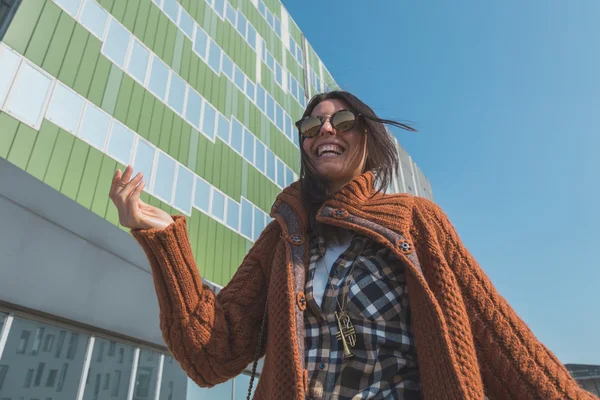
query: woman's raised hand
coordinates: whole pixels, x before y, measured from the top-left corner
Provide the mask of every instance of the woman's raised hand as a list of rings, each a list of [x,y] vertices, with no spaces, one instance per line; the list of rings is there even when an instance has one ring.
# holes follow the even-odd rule
[[[174,222],[172,218],[167,212],[145,203],[140,199],[140,195],[144,187],[145,183],[143,179],[143,174],[140,172],[131,178],[133,170],[132,166],[127,166],[123,174],[118,168],[114,175],[109,193],[109,197],[118,209],[119,221],[121,225],[131,229],[149,229],[153,228],[162,229]]]

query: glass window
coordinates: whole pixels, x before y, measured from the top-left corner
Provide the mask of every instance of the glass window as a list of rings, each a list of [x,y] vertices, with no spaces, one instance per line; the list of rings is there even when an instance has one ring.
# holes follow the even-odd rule
[[[52,81],[46,76],[25,62],[23,62],[11,89],[5,106],[5,110],[18,119],[35,128],[41,123],[43,109]]]
[[[10,86],[13,81],[19,65],[22,58],[4,46],[0,44],[0,108],[1,108],[8,93]]]
[[[227,20],[235,27],[236,25],[236,16],[237,12],[236,11],[229,3],[230,2],[226,2],[226,16]]]
[[[215,42],[211,40],[210,42],[210,46],[208,62],[209,65],[218,75],[220,72],[221,54],[221,50]]]
[[[255,97],[255,86],[253,82],[248,79],[246,81],[246,93],[249,98],[254,101]]]
[[[282,130],[287,137],[291,139],[292,138],[291,133],[291,127],[290,125],[291,121],[288,115],[284,113],[283,118],[283,130]]]
[[[291,73],[288,73],[289,90],[290,90],[293,95],[297,98],[297,81],[292,77]]]
[[[76,17],[81,3],[81,0],[55,0],[55,2],[69,14],[73,17]]]
[[[260,234],[264,228],[264,212],[257,207],[255,207],[254,210],[254,233],[253,231],[254,237],[254,241],[256,241],[260,235]]]
[[[188,377],[171,355],[165,355],[164,358],[163,372],[161,382],[160,393],[159,400],[174,400],[178,399],[195,398],[199,399],[199,396],[193,397],[189,395],[188,386],[188,380],[190,391],[193,387],[198,388]]]
[[[192,17],[184,10],[182,9],[180,17],[179,26],[188,37],[189,37],[191,41],[193,38],[194,25],[194,21]]]
[[[86,0],[83,10],[81,14],[80,19],[81,24],[93,33],[97,37],[102,40],[104,35],[106,24],[108,20],[108,14],[104,8],[99,5],[94,1],[90,0]]]
[[[271,150],[270,151],[267,147],[266,152],[266,168],[267,176],[273,181],[275,181],[275,159],[274,155]]]
[[[277,104],[275,105],[276,115],[276,123],[279,129],[283,132],[284,132],[283,112],[283,110],[279,104]]]
[[[283,86],[282,71],[282,70],[281,66],[277,63],[275,65],[275,77],[277,84],[278,82],[280,86]]]
[[[209,212],[209,207],[210,193],[212,188],[210,184],[201,178],[196,176],[196,181],[194,199],[194,206],[199,209],[207,213]]]
[[[241,227],[241,233],[247,237],[251,239],[253,238],[252,234],[253,220],[253,205],[249,202],[246,199],[242,198]]]
[[[270,120],[275,121],[275,110],[274,112],[275,105],[273,97],[269,94],[267,92],[266,97],[266,109],[267,113],[266,113]]]
[[[166,91],[169,74],[169,70],[165,63],[161,61],[157,56],[153,56],[153,58],[149,82],[148,85],[149,90],[159,98],[159,99],[164,100],[165,98]]]
[[[52,122],[70,133],[75,134],[77,130],[77,126],[84,106],[84,99],[69,89],[68,89],[62,84],[57,82],[45,117]]]
[[[244,129],[244,148],[243,155],[252,165],[254,162],[254,136],[251,132],[246,129]]]
[[[214,386],[210,388],[202,388],[198,386],[190,380],[190,383],[188,387],[187,399],[217,399],[219,400],[224,399],[228,400],[232,398],[233,388],[233,380],[228,381]],[[184,395],[182,399],[186,398]]]
[[[261,15],[264,17],[266,16],[266,7],[263,1],[261,0],[259,0],[258,5],[258,9]]]
[[[257,33],[254,27],[250,24],[248,24],[247,39],[247,40],[251,47],[255,50],[257,49],[256,44]]]
[[[229,227],[236,231],[239,229],[239,204],[232,199],[228,197],[227,214],[227,220],[226,222]]]
[[[257,84],[257,91],[256,102],[261,111],[265,112],[265,91],[263,87],[259,84]]]
[[[264,173],[265,171],[265,147],[263,143],[256,139],[255,144],[255,165],[258,170]]]
[[[79,129],[78,136],[99,149],[103,150],[105,143],[110,123],[111,118],[104,112],[90,103],[88,103],[85,108],[82,120]]]
[[[278,185],[283,188],[285,185],[284,166],[283,162],[279,159],[276,160],[277,172],[277,185]]]
[[[293,183],[294,181],[294,174],[292,170],[290,168],[286,167],[285,169],[286,173],[285,185],[286,187]]]
[[[277,36],[281,37],[281,26],[279,18],[274,18],[274,29]]]
[[[106,56],[122,69],[123,69],[131,35],[125,28],[114,19],[111,19],[108,34],[103,44],[102,53]]]
[[[239,67],[238,68],[236,64],[235,69],[235,75],[234,79],[235,83],[242,92],[244,92],[245,88],[244,89],[245,80],[245,76]]]
[[[225,143],[229,144],[229,132],[230,126],[229,122],[223,115],[219,113],[218,118],[218,125],[217,134]]]
[[[182,114],[185,95],[186,85],[185,81],[175,74],[172,74],[171,79],[167,102],[174,110],[180,114]]]
[[[173,187],[176,162],[162,151],[159,151],[155,176],[153,187],[153,193],[158,197],[169,203],[171,202],[173,193]]]
[[[200,115],[201,111],[202,99],[198,93],[190,87],[188,91],[187,103],[186,107],[185,118],[188,122],[198,129],[200,125]]]
[[[148,185],[151,181],[153,169],[153,165],[155,154],[155,148],[145,141],[141,139],[138,139],[137,147],[133,165],[134,173],[142,172],[144,176],[144,180],[146,181],[146,189],[149,190],[149,185]]]
[[[157,383],[158,373],[159,353],[144,349],[140,349],[139,358],[134,385],[134,390],[133,399],[149,399],[154,398],[153,394]]]
[[[216,122],[216,109],[206,101],[204,103],[204,108],[202,126],[202,132],[210,138],[212,139],[214,138],[214,134]]]
[[[27,395],[28,400],[34,393],[44,393],[57,392],[55,398],[66,399],[75,399],[84,363],[84,359],[89,336],[68,331],[68,336],[75,335],[78,339],[72,345],[72,358],[68,360],[55,358],[52,354],[43,351],[47,338],[57,337],[61,329],[52,325],[19,317],[15,317],[7,337],[0,367],[0,399],[11,398],[16,400],[21,396]],[[26,336],[30,348],[23,347],[23,340]],[[30,387],[39,387],[32,390],[23,390]],[[70,365],[70,369],[66,370],[65,365]],[[53,388],[46,387],[49,383]],[[9,368],[2,368],[5,364]]]
[[[222,56],[222,65],[221,69],[225,74],[228,77],[232,80],[233,80],[233,63],[230,57],[225,54],[223,51]]]
[[[241,36],[245,38],[246,37],[247,21],[247,20],[244,15],[240,12],[238,14],[236,27]]]
[[[231,123],[231,141],[230,146],[234,149],[239,153],[242,154],[242,146],[243,130],[242,126],[236,119],[232,118]]]
[[[224,17],[224,8],[226,0],[215,0],[214,7],[215,10],[218,15],[222,18]]]
[[[272,29],[274,26],[274,16],[267,8],[267,22]]]
[[[211,215],[222,222],[225,218],[225,196],[220,192],[216,190],[212,191],[211,214]]]
[[[273,57],[270,52],[267,52],[266,54],[266,58],[267,62],[266,63],[269,68],[274,71],[275,67],[275,61]]]
[[[120,357],[104,357],[105,349],[109,347],[109,340],[100,337],[96,337],[88,371],[88,379],[85,386],[83,400],[110,399],[123,400],[127,399],[129,384],[129,380],[134,362],[135,352],[135,347],[121,343],[116,343]],[[108,390],[101,392],[105,388],[101,385],[103,376],[108,375]],[[141,358],[138,362],[142,363]]]
[[[206,59],[206,57],[208,46],[208,36],[199,26],[196,30],[196,35],[194,45],[194,49],[197,53],[202,59]]]
[[[179,7],[180,7],[177,1],[175,0],[164,0],[163,9],[165,11],[166,15],[170,17],[174,22],[177,22],[177,19],[179,11]]]
[[[107,152],[111,156],[124,165],[128,165],[130,161],[132,149],[134,144],[135,137],[135,133],[119,122],[115,120],[112,126]]]
[[[129,63],[127,71],[140,83],[143,85],[145,83],[145,79],[149,58],[149,51],[136,39],[134,39],[132,47],[131,55],[129,59]]]
[[[298,97],[301,101],[300,102],[302,105],[302,101],[305,97],[304,89],[303,89],[301,85],[298,85]]]

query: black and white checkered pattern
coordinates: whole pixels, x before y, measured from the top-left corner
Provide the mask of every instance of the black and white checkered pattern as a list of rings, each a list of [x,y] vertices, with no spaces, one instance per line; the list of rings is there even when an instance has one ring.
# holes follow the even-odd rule
[[[309,372],[309,390],[307,398],[316,400],[327,399],[422,399],[414,338],[410,325],[408,297],[403,268],[399,261],[391,254],[390,250],[361,235],[355,235],[348,248],[340,256],[331,269],[321,309],[314,300],[312,284],[316,268],[327,268],[321,258],[325,251],[323,239],[313,237],[311,241],[308,276],[306,287],[307,309],[305,313],[306,339],[305,355],[306,365]],[[356,346],[351,349],[355,357],[344,359],[343,345],[335,338],[339,328],[334,313],[339,308],[335,299],[336,295],[350,317],[356,330]]]

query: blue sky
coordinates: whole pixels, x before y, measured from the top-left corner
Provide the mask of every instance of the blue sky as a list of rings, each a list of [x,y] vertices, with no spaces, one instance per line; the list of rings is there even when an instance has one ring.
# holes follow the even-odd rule
[[[383,116],[412,122],[419,134],[395,133],[431,182],[436,202],[446,211],[464,241],[499,290],[540,339],[565,363],[600,364],[600,263],[597,252],[600,248],[600,46],[599,1],[593,0],[564,1],[560,0],[427,2],[388,0],[365,1],[319,0],[283,0],[284,4],[341,87],[356,94]]]

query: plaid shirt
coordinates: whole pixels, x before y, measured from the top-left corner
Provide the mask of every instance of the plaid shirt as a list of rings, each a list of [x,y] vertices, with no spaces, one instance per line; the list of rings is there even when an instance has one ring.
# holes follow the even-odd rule
[[[359,399],[421,399],[421,393],[415,343],[410,324],[407,289],[401,263],[394,257],[388,249],[363,236],[356,234],[351,241],[349,246],[340,256],[331,268],[321,307],[316,302],[313,295],[313,280],[316,268],[329,268],[322,259],[325,249],[323,240],[314,236],[311,240],[308,276],[306,287],[307,309],[305,313],[306,338],[305,359],[309,375],[308,399],[318,400]],[[343,343],[334,336],[339,331],[334,312],[339,308],[335,298],[336,294],[345,312],[349,315],[356,330],[356,345],[351,350],[355,357],[344,359]]]

